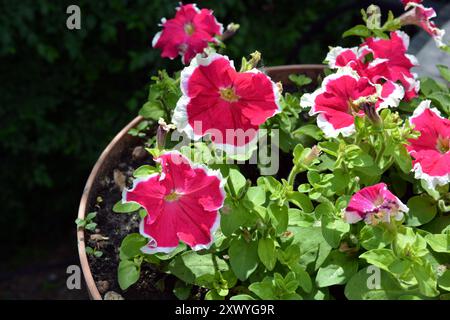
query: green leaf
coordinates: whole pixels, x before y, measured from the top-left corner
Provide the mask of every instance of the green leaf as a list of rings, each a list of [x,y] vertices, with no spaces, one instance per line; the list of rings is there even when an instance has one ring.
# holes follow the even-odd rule
[[[446,113],[447,115],[450,114],[450,94],[446,92],[434,92],[429,95],[428,96],[427,98],[431,99],[433,103],[434,104],[442,111]]]
[[[337,157],[337,155],[339,148],[339,144],[336,142],[329,141],[319,142],[319,148],[326,153],[332,156]]]
[[[79,226],[80,228],[85,226],[87,222],[86,221],[86,220],[79,218],[78,217],[75,221],[75,222],[78,228]]]
[[[295,272],[296,276],[296,280],[297,279],[300,286],[306,293],[310,293],[313,287],[312,281],[310,276],[303,267],[298,264],[296,266],[291,268],[291,270]]]
[[[438,284],[440,288],[446,290],[446,291],[450,291],[450,271],[448,268],[438,279]]]
[[[261,238],[258,243],[258,255],[261,261],[268,270],[271,271],[274,269],[277,260],[275,244],[274,240],[270,238]]]
[[[119,285],[122,290],[125,290],[138,281],[140,276],[140,266],[135,263],[134,261],[127,260],[123,260],[119,262],[118,275],[118,281]]]
[[[295,84],[300,87],[305,86],[311,83],[312,83],[312,79],[306,76],[306,75],[301,74],[295,75],[297,74],[290,74],[289,76],[289,80],[290,80]]]
[[[245,187],[246,183],[246,179],[239,171],[239,170],[231,168],[229,172],[228,179],[228,184],[232,184],[231,185],[236,195],[239,195],[243,188]]]
[[[298,135],[306,135],[318,141],[322,139],[323,133],[316,125],[312,124],[306,124],[297,129],[293,132],[293,135],[297,136]]]
[[[224,272],[229,270],[228,264],[223,260],[210,254],[206,254],[202,255],[198,254],[194,251],[189,251],[175,257],[169,264],[168,268],[171,273],[184,282],[190,284],[194,284],[212,289],[214,280],[215,282],[217,271]]]
[[[230,262],[231,267],[236,276],[242,281],[244,281],[255,271],[258,266],[258,244],[255,240],[248,243],[242,238],[235,239],[231,242],[230,247],[228,251]]]
[[[232,300],[256,300],[256,299],[249,295],[245,294],[238,294],[240,295],[233,296],[229,299]]]
[[[407,207],[409,208],[409,212],[406,214],[407,218],[406,225],[414,227],[422,225],[427,223],[431,221],[436,216],[437,210],[435,202],[432,198],[426,195],[422,195],[420,196],[415,196],[409,199],[407,203]]]
[[[408,175],[412,168],[412,161],[411,157],[404,146],[400,145],[395,148],[393,154],[395,162],[402,171],[404,173]]]
[[[320,227],[290,227],[288,230],[294,234],[293,245],[297,244],[300,248],[301,255],[299,260],[300,264],[308,268],[308,269],[317,270],[323,263],[332,249],[331,247],[323,237],[322,232]]]
[[[265,189],[261,186],[253,186],[248,189],[246,194],[246,198],[255,205],[262,205],[265,203],[266,199]]]
[[[158,169],[152,166],[148,165],[143,165],[138,168],[133,172],[133,176],[137,178],[142,177],[146,177],[154,173],[158,172]]]
[[[287,196],[288,201],[292,203],[303,210],[303,212],[310,213],[314,211],[314,207],[311,201],[308,196],[304,194],[299,192],[294,191],[288,193]]]
[[[353,259],[345,254],[338,251],[332,251],[324,263],[319,269],[316,278],[316,282],[319,287],[327,287],[333,285],[341,284],[345,284],[358,270],[358,263],[357,259]]]
[[[146,238],[141,235],[137,233],[134,233],[127,235],[122,241],[119,251],[121,260],[128,260],[132,259],[137,256],[143,254],[141,250],[141,248],[145,246],[148,242]]]
[[[441,84],[435,80],[431,78],[427,77],[423,77],[425,78],[420,78],[420,91],[427,97],[436,92],[448,92],[448,90],[445,85]]]
[[[345,296],[350,300],[392,300],[408,293],[408,291],[404,290],[393,276],[383,270],[371,268],[373,269],[364,268],[354,275],[347,283],[345,287]]]
[[[437,65],[437,67],[442,77],[449,82],[450,82],[450,68],[449,70],[448,66],[442,65]]]
[[[192,287],[192,285],[186,284],[184,282],[177,280],[174,287],[173,292],[178,299],[181,300],[187,300],[189,297],[191,293]]]
[[[418,263],[413,263],[411,268],[413,273],[417,280],[419,288],[420,293],[428,297],[436,297],[440,292],[436,289],[437,283],[434,272],[430,263],[426,262],[424,266]]]
[[[164,117],[165,113],[164,109],[160,101],[149,101],[144,104],[139,112],[139,116],[140,115],[147,119],[152,119],[157,121],[160,118]]]
[[[90,222],[92,223],[86,224],[85,229],[89,230],[90,231],[94,231],[97,225],[97,223],[96,223]]]
[[[298,209],[289,208],[288,213],[289,218],[288,225],[291,226],[298,226],[307,227],[312,226],[315,222],[316,221],[314,215],[305,213]]]
[[[344,32],[342,36],[345,38],[345,37],[352,36],[358,36],[364,38],[366,38],[370,36],[371,34],[370,30],[364,25],[358,25]]]
[[[273,280],[268,277],[266,277],[260,282],[255,282],[251,284],[248,288],[249,290],[255,294],[260,298],[264,300],[272,300],[276,298],[275,292],[274,291],[275,287],[273,283]]]
[[[238,228],[247,224],[251,217],[250,213],[248,209],[242,205],[236,206],[230,202],[229,204],[230,210],[226,213],[222,213],[220,222],[222,231],[225,236],[231,236]]]
[[[397,260],[396,256],[395,256],[393,251],[389,249],[373,249],[364,253],[359,256],[360,259],[365,259],[368,263],[378,267],[389,272],[390,272],[389,267],[391,264]]]
[[[91,212],[86,216],[86,220],[89,221],[93,220],[96,216],[97,214],[97,212]]]
[[[140,209],[141,207],[138,203],[132,202],[130,202],[122,203],[122,200],[119,200],[113,207],[113,211],[117,213],[131,213],[136,211]]]
[[[328,203],[323,203],[316,207],[316,216],[321,216],[321,227],[323,236],[328,243],[334,248],[338,247],[342,238],[346,233],[350,231],[350,225],[348,224],[340,218],[336,219],[333,214],[334,208]]]
[[[450,253],[450,233],[446,234],[429,234],[425,236],[425,239],[434,251],[439,252],[446,253]]]
[[[95,257],[99,258],[103,256],[103,252],[99,250],[95,250],[93,254],[94,254]]]
[[[350,177],[348,173],[341,169],[335,169],[333,173],[333,178],[331,181],[331,190],[336,193],[340,195],[344,193],[350,182]]]
[[[276,230],[277,234],[280,234],[286,231],[288,224],[288,218],[289,220],[288,211],[288,207],[284,205],[280,206],[276,203],[272,203],[269,205],[268,212],[273,226]]]
[[[366,250],[379,249],[386,247],[387,245],[391,243],[395,236],[383,227],[379,226],[365,225],[361,230],[359,234],[360,238],[359,240],[361,244]]]

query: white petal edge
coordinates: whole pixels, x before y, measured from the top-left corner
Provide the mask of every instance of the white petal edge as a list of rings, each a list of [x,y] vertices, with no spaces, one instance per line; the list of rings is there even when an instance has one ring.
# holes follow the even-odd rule
[[[417,162],[414,166],[412,170],[413,172],[414,170],[414,175],[415,179],[420,180],[424,180],[430,189],[434,189],[437,187],[435,186],[440,186],[447,185],[450,181],[450,173],[440,176],[432,176],[423,172],[421,165]]]
[[[380,103],[380,108],[395,107],[397,107],[402,99],[403,99],[405,92],[403,87],[393,82],[393,84],[395,87],[394,91],[387,97],[386,98],[380,97],[384,100]]]
[[[410,118],[410,122],[412,122],[412,120],[418,117],[423,114],[424,111],[428,109],[442,119],[447,119],[443,117],[438,109],[434,108],[431,107],[431,100],[424,100],[417,106],[412,115]]]
[[[325,137],[330,138],[337,138],[341,133],[343,137],[347,137],[355,133],[355,127],[353,123],[349,126],[337,129],[335,129],[331,123],[326,120],[324,115],[323,114],[319,114],[317,118],[317,125],[324,133]]]
[[[357,213],[352,211],[345,211],[344,214],[344,219],[347,223],[352,224],[356,223],[364,219]]]
[[[329,67],[333,69],[338,68],[338,66],[336,66],[336,61],[338,56],[342,54],[345,51],[351,51],[355,54],[356,58],[358,55],[358,48],[356,47],[349,48],[337,47],[332,47],[328,53],[324,61],[327,62]]]
[[[162,31],[159,31],[159,33],[158,31],[152,40],[152,46],[154,49],[159,40],[162,34]]]

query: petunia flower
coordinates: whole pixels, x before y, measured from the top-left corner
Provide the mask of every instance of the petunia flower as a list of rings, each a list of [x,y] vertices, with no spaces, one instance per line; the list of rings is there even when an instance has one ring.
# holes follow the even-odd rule
[[[174,60],[179,54],[182,58],[183,64],[188,64],[197,53],[202,53],[209,43],[217,41],[215,36],[223,34],[223,28],[222,24],[218,23],[211,10],[207,9],[198,9],[195,4],[187,4],[178,7],[175,17],[169,20],[163,19],[161,25],[164,29],[157,33],[153,39],[152,44],[154,48],[162,49],[161,57],[167,57]]]
[[[439,185],[445,185],[449,183],[450,179],[450,120],[442,117],[437,109],[430,107],[430,101],[426,100],[421,102],[414,112],[410,119],[411,123],[414,125],[414,129],[420,132],[419,139],[410,139],[407,147],[408,151],[413,158],[413,169],[416,179],[423,179],[431,189]]]
[[[150,239],[149,243],[141,249],[144,253],[169,252],[176,248],[181,240],[195,250],[207,248],[213,243],[213,234],[219,225],[220,217],[218,210],[223,206],[225,196],[224,187],[224,181],[219,171],[213,171],[201,165],[192,164],[187,158],[177,151],[171,151],[163,154],[154,160],[161,164],[161,173],[156,173],[144,178],[135,179],[132,189],[124,189],[122,202],[135,202],[145,208],[148,214],[140,223],[140,233],[145,237]]]
[[[419,4],[423,2],[423,0],[401,0],[402,4],[406,7],[408,4],[413,3]]]
[[[422,28],[433,38],[435,42],[437,47],[444,47],[443,38],[445,34],[445,30],[438,28],[432,20],[432,19],[436,17],[436,11],[432,8],[427,8],[422,5],[421,2],[413,1],[409,1],[405,6],[405,10],[409,10],[399,18],[402,25],[416,25]]]
[[[177,104],[171,121],[176,125],[178,130],[187,134],[191,139],[196,140],[208,135],[217,147],[231,154],[242,154],[246,153],[255,146],[259,126],[271,117],[280,111],[279,99],[281,94],[275,83],[266,75],[260,71],[255,69],[245,72],[237,72],[232,61],[225,56],[214,53],[205,58],[199,55],[181,73],[181,85],[182,95]]]
[[[344,212],[344,218],[346,222],[352,224],[364,220],[365,223],[375,225],[381,222],[390,223],[392,217],[398,221],[399,221],[403,218],[403,214],[409,211],[408,207],[401,202],[397,197],[390,192],[385,183],[378,183],[378,184],[364,188],[353,195],[347,207]]]
[[[411,72],[411,68],[418,65],[417,59],[412,55],[406,53],[409,46],[409,38],[407,34],[401,31],[391,32],[391,39],[368,38],[360,47],[346,48],[336,47],[331,49],[326,58],[326,60],[331,68],[350,67],[357,72],[360,76],[369,78],[371,82],[386,86],[385,91],[392,90],[396,90],[392,97],[399,99],[403,98],[402,91],[407,101],[417,96],[419,90],[420,84],[416,79],[417,75]],[[403,85],[404,91],[398,88],[397,81]]]
[[[389,103],[393,102],[394,106],[399,103],[399,99],[392,99],[393,91],[383,94],[381,85],[371,83],[368,78],[359,76],[354,70],[347,67],[340,69],[334,74],[328,76],[323,80],[321,88],[310,94],[304,94],[301,99],[300,104],[303,108],[310,107],[310,116],[318,114],[317,121],[318,127],[322,129],[326,137],[337,137],[340,133],[344,136],[349,136],[355,132],[354,119],[355,116],[363,116],[364,112],[361,107],[367,103],[374,104],[376,109],[387,107]]]

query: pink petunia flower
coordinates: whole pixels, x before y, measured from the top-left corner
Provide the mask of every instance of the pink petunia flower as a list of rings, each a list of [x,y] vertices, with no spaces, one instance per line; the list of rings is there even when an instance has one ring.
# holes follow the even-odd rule
[[[364,103],[375,104],[375,109],[386,108],[392,101],[395,107],[400,100],[392,97],[394,91],[389,91],[384,97],[381,85],[377,85],[370,82],[368,78],[359,76],[354,70],[347,67],[340,69],[334,74],[328,76],[323,80],[321,88],[310,94],[304,94],[301,99],[300,105],[305,108],[310,107],[310,115],[318,114],[317,121],[318,127],[322,129],[326,137],[337,137],[340,133],[344,136],[349,136],[355,132],[354,119],[355,115],[363,116],[364,112],[361,107]]]
[[[444,47],[443,38],[445,34],[445,30],[438,28],[432,20],[432,19],[436,17],[436,11],[432,8],[427,8],[423,6],[420,2],[414,1],[410,1],[405,5],[405,10],[409,10],[399,18],[402,25],[416,25],[422,28],[430,35],[431,35],[435,42],[438,47]]]
[[[357,72],[360,76],[369,78],[372,82],[386,86],[385,91],[396,90],[393,96],[399,99],[403,98],[402,92],[407,101],[417,96],[419,90],[420,84],[416,79],[417,75],[411,72],[411,68],[418,65],[417,59],[412,55],[406,53],[409,46],[409,39],[408,35],[401,31],[391,32],[391,39],[368,38],[360,47],[348,48],[335,47],[331,49],[326,58],[326,60],[331,68],[338,68],[346,66],[350,67]],[[398,88],[397,81],[403,85],[404,91]]]
[[[237,72],[232,61],[228,57],[217,54],[212,54],[205,58],[200,55],[193,59],[190,66],[185,68],[181,74],[181,84],[182,96],[177,103],[172,120],[180,132],[185,132],[191,139],[196,140],[208,135],[217,147],[231,154],[243,154],[256,145],[258,127],[271,117],[280,111],[279,99],[281,94],[275,83],[266,75],[260,71],[255,69],[245,72]]]
[[[408,151],[413,158],[413,169],[416,179],[423,179],[430,188],[434,188],[438,185],[447,185],[450,181],[450,120],[442,117],[437,109],[430,107],[430,101],[426,100],[421,102],[414,112],[410,120],[415,127],[413,128],[421,133],[418,139],[410,139],[407,147]]]
[[[406,7],[408,4],[413,3],[419,4],[423,2],[423,0],[401,0],[402,4]]]
[[[380,222],[390,223],[392,217],[399,221],[403,218],[403,214],[409,211],[408,207],[402,203],[399,199],[388,190],[386,184],[382,183],[378,183],[378,184],[364,188],[353,195],[344,213],[344,218],[347,223],[356,223],[363,220],[368,224],[376,225]]]
[[[219,225],[220,217],[218,210],[223,206],[225,196],[224,187],[224,181],[219,171],[212,171],[203,166],[190,163],[188,159],[175,150],[164,154],[154,160],[161,164],[162,172],[153,174],[145,178],[136,179],[131,190],[124,189],[122,202],[135,202],[145,208],[148,214],[140,223],[140,233],[145,237],[150,239],[149,243],[141,249],[144,253],[169,252],[176,248],[181,240],[195,250],[207,248],[213,243],[213,234]]]
[[[218,41],[214,37],[223,33],[223,28],[222,24],[218,23],[211,10],[205,9],[198,9],[195,4],[187,4],[178,7],[175,17],[169,20],[163,19],[161,24],[163,30],[157,33],[153,39],[152,44],[153,47],[162,49],[161,57],[167,57],[174,60],[179,54],[182,58],[183,64],[188,64],[197,53],[202,53],[209,43]]]

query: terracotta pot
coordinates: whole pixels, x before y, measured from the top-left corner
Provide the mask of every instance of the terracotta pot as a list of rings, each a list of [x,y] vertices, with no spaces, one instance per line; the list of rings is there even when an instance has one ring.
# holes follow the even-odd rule
[[[100,186],[99,184],[100,178],[111,173],[117,165],[124,151],[131,145],[135,145],[139,144],[139,139],[126,133],[144,119],[138,116],[119,132],[104,150],[98,159],[90,174],[82,194],[78,212],[78,218],[84,219],[88,211],[90,203],[94,202]],[[288,76],[291,74],[304,74],[314,79],[319,75],[323,73],[324,65],[288,65],[284,66],[269,67],[264,70],[275,82],[281,81],[285,85],[290,83]],[[85,233],[83,228],[77,230],[78,249],[82,270],[91,300],[101,300],[102,298],[96,286],[89,264],[85,248]]]

